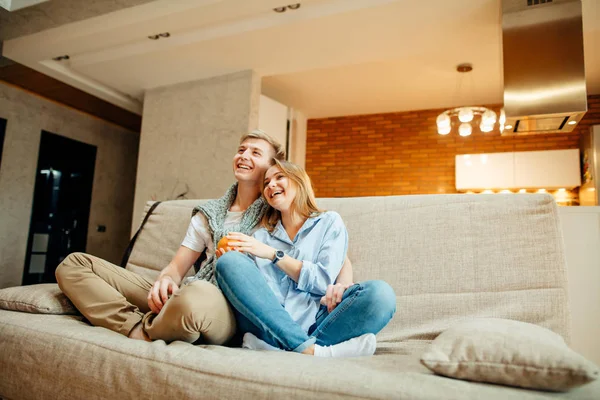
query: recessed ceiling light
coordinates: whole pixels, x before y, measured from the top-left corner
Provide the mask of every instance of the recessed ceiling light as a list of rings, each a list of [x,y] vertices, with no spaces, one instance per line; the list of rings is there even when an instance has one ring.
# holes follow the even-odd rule
[[[573,125],[577,124],[577,121],[569,121],[568,123],[569,125]]]
[[[505,128],[507,129],[511,129],[514,127],[511,125],[506,125]]]
[[[279,7],[273,8],[273,12],[274,11],[278,13],[282,13],[286,11],[287,7],[283,6],[284,7]]]
[[[300,8],[301,4],[299,3],[295,3],[297,4],[292,4],[287,6],[289,9],[294,10],[298,10],[296,9]]]

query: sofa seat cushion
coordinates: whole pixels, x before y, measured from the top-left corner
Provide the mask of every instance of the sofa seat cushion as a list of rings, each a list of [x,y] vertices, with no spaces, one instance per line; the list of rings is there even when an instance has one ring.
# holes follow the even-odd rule
[[[206,398],[233,399],[246,398],[334,399],[353,397],[377,399],[537,399],[554,398],[553,394],[479,383],[474,383],[437,376],[420,364],[419,357],[429,343],[424,341],[384,343],[373,357],[349,359],[321,359],[302,355],[279,352],[263,352],[217,346],[194,346],[181,342],[167,344],[163,341],[147,342],[131,340],[103,328],[90,326],[77,316],[66,316],[31,314],[0,310],[0,370],[4,371],[0,384],[0,395],[9,398],[34,398],[55,397],[58,392],[61,398]],[[598,399],[600,394],[600,386],[596,382],[559,396],[564,399]]]

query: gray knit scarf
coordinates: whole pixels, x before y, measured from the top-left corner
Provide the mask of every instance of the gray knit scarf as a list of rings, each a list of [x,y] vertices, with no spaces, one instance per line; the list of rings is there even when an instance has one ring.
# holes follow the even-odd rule
[[[250,235],[254,227],[258,225],[269,206],[261,196],[250,205],[243,213],[240,223],[225,230],[224,223],[226,218],[227,212],[235,200],[237,193],[238,185],[236,181],[227,191],[224,196],[219,199],[210,201],[202,205],[195,207],[192,213],[192,218],[197,212],[202,212],[206,217],[215,248],[222,237],[229,232],[239,232]],[[201,268],[196,270],[195,276],[187,279],[185,283],[188,284],[196,280],[205,280],[218,286],[215,277],[214,271],[216,264],[216,256],[212,255],[207,261],[205,265]]]

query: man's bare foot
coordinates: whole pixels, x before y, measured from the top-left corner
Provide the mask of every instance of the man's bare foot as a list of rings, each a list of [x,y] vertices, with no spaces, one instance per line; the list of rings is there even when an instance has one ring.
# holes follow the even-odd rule
[[[132,339],[140,340],[144,340],[150,342],[152,341],[149,337],[144,331],[142,325],[140,321],[131,331],[128,337]]]

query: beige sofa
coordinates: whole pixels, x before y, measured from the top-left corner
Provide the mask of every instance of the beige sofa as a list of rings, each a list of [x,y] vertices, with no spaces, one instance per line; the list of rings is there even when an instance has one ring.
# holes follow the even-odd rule
[[[600,399],[600,380],[562,394],[463,381],[437,376],[420,364],[419,357],[436,336],[454,323],[474,317],[499,317],[538,324],[569,338],[569,317],[564,251],[555,202],[549,195],[429,195],[364,198],[319,199],[321,207],[339,212],[345,221],[350,235],[349,256],[353,262],[356,280],[383,279],[392,284],[397,296],[397,311],[392,321],[379,335],[376,356],[356,359],[323,359],[283,352],[261,352],[217,346],[194,346],[186,343],[144,342],[131,340],[111,331],[89,325],[76,315],[49,315],[0,310],[0,397],[10,399],[57,398],[63,399],[128,398],[160,398],[269,399],[282,398],[465,399]],[[135,246],[127,268],[152,277],[168,263],[184,236],[192,208],[199,201],[168,201],[160,204],[150,217]]]

